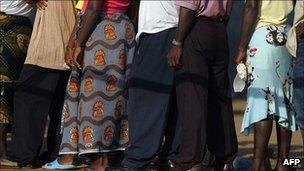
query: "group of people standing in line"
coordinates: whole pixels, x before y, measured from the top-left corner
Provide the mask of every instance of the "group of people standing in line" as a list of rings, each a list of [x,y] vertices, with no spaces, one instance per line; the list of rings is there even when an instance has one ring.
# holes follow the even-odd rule
[[[0,0],[0,88],[0,150],[2,158],[0,162],[1,166],[14,166],[19,168],[39,165],[46,169],[78,169],[81,163],[89,163],[89,167],[83,170],[133,171],[172,169],[178,171],[201,171],[206,169],[202,162],[208,151],[215,157],[211,167],[215,170],[233,170],[232,163],[237,153],[238,146],[233,115],[231,91],[228,73],[229,57],[228,37],[226,28],[233,5],[234,0],[141,1],[121,0],[85,0],[76,2],[72,0],[55,1],[37,0]],[[304,138],[304,0],[287,0],[283,1],[269,0],[246,0],[244,4],[241,39],[236,57],[236,64],[244,63],[247,69],[247,104],[241,130],[244,135],[254,132],[254,156],[250,171],[270,170],[266,164],[267,159],[266,152],[274,120],[276,124],[279,154],[275,171],[289,171],[290,167],[282,165],[284,159],[289,157],[291,137],[298,124]],[[48,118],[47,151],[40,153]],[[6,133],[12,123],[12,140],[6,153]],[[294,11],[294,24],[290,26],[288,20]],[[38,8],[34,20],[29,20],[35,11],[34,5]],[[122,162],[117,159],[122,150],[123,156]]]

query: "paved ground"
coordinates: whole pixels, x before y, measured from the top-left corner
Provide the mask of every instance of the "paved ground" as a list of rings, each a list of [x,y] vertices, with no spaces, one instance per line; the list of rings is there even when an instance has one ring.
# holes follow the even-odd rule
[[[239,134],[240,130],[240,126],[242,121],[242,113],[245,107],[245,102],[242,100],[234,100],[235,119],[238,136],[239,146],[239,154],[237,154],[241,157],[247,158],[251,158],[252,157],[253,145],[253,137],[252,135],[247,137]],[[301,137],[299,132],[298,132],[293,135],[292,143],[291,156],[294,157],[300,158],[304,158],[303,149],[303,147],[301,143]],[[277,148],[275,128],[273,131],[269,145],[269,147],[273,149],[275,151],[274,156],[275,158],[277,153],[276,152]],[[276,161],[273,157],[271,160],[272,167],[274,167]],[[43,170],[41,169],[31,169],[34,170]],[[297,169],[300,170],[304,171],[303,169]],[[6,169],[0,169],[1,171]],[[26,170],[28,169],[23,169]]]

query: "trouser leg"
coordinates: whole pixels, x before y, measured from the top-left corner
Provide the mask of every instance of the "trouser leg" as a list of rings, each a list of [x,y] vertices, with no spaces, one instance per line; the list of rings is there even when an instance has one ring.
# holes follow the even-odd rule
[[[58,72],[51,70],[32,65],[24,65],[15,93],[14,100],[14,122],[12,136],[12,140],[8,157],[11,160],[16,161],[21,164],[28,164],[34,161],[39,153],[41,147],[43,142],[44,133],[47,117],[55,89],[59,80],[59,76]]]
[[[71,72],[66,71],[62,71],[53,97],[51,106],[49,112],[50,123],[49,124],[47,139],[47,149],[50,156],[49,155],[49,160],[53,160],[57,157],[59,150],[61,142],[62,136],[60,133],[60,129],[62,116],[62,112],[65,95],[67,83],[69,78],[69,73]]]
[[[125,157],[123,161],[123,166],[131,168],[140,168],[150,163],[155,157],[157,155],[163,140],[163,134],[166,126],[166,122],[169,110],[169,104],[172,90],[173,78],[174,71],[167,65],[166,56],[170,48],[174,33],[174,29],[169,29],[158,33],[146,35],[142,37],[134,57],[131,72],[130,88],[129,92],[128,109],[130,147],[125,152]]]

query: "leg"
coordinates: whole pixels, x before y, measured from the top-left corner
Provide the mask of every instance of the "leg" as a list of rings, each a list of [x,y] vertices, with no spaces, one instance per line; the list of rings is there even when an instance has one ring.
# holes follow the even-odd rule
[[[265,153],[268,146],[270,136],[272,131],[272,126],[273,120],[272,118],[268,118],[264,120],[254,124],[254,155],[253,164],[251,168],[252,171],[264,171],[265,169],[265,167],[263,165],[266,157]]]
[[[207,130],[207,144],[210,151],[215,157],[214,165],[217,170],[222,170],[225,164],[231,165],[237,152],[238,145],[234,121],[233,111],[232,106],[232,100],[230,82],[228,73],[229,57],[229,52],[227,36],[226,32],[226,28],[224,27],[218,27],[218,34],[214,34],[213,39],[217,43],[219,39],[222,43],[210,48],[213,53],[213,61],[210,65],[209,82],[210,82],[208,87],[209,91],[208,102]]]
[[[178,166],[183,170],[191,169],[194,166],[202,163],[206,144],[206,127],[207,113],[208,99],[209,69],[208,62],[210,54],[207,50],[206,52],[204,47],[200,47],[201,43],[205,45],[204,41],[207,40],[207,34],[199,35],[206,31],[206,29],[200,27],[200,22],[199,20],[192,30],[185,42],[183,55],[182,58],[182,62],[183,68],[177,71],[175,78],[177,99],[178,111],[180,115],[181,129],[181,139],[178,162]],[[197,40],[201,37],[205,40]]]
[[[303,136],[302,135],[303,145],[303,153],[304,151],[304,40],[300,40],[298,41],[297,52],[297,56],[294,68],[294,73],[293,71],[294,77],[294,107],[295,105],[297,123],[299,126]]]
[[[177,111],[177,106],[176,101],[175,90],[173,94],[172,92],[172,96],[170,101],[168,118],[167,119],[166,128],[164,136],[165,136],[165,140],[162,147],[158,157],[158,161],[161,162],[165,162],[166,163],[166,165],[168,160],[175,161],[177,160],[178,151],[180,143],[180,136],[179,131],[180,133],[179,119]]]
[[[49,110],[57,82],[59,78],[57,73],[47,69],[32,65],[24,65],[15,93],[14,100],[14,122],[12,136],[12,140],[9,153],[8,151],[8,159],[17,162],[21,165],[29,164],[35,161],[42,145],[45,127]]]
[[[60,131],[62,112],[67,83],[69,78],[69,72],[67,71],[60,71],[60,78],[59,78],[53,98],[49,113],[50,122],[49,125],[47,137],[47,150],[49,155],[48,162],[54,160],[58,155],[59,150],[61,142],[62,135],[60,135]]]
[[[124,167],[135,168],[140,168],[149,164],[156,156],[160,148],[163,138],[163,134],[167,117],[170,95],[172,91],[173,77],[173,70],[167,65],[166,56],[171,45],[174,33],[174,29],[171,29],[143,37],[142,38],[139,44],[138,51],[134,57],[131,72],[128,106],[129,132],[129,137],[131,145],[125,152],[125,157],[122,164]],[[162,43],[162,47],[158,45]]]
[[[277,123],[276,128],[277,126],[277,132],[278,150],[278,158],[276,168],[275,170],[280,171],[287,171],[291,169],[287,167],[289,166],[283,166],[284,159],[289,157],[290,145],[292,136],[292,132],[289,130],[281,126]]]
[[[93,162],[90,167],[92,169],[98,171],[103,171],[109,166],[108,155],[107,153],[101,153],[103,154],[99,154],[94,157]]]
[[[6,124],[0,124],[0,158],[4,156],[5,156],[6,150],[6,141],[7,133]]]

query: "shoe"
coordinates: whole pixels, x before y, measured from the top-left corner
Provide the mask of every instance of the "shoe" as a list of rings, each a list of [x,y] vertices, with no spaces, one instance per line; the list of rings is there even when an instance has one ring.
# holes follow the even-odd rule
[[[139,170],[129,168],[127,167],[108,167],[104,170],[107,171],[137,171]]]
[[[19,167],[18,163],[16,162],[5,159],[1,159],[0,162],[0,167],[1,169],[10,168],[14,168],[18,169]]]
[[[41,167],[44,169],[53,170],[64,170],[77,169],[78,167],[72,164],[61,164],[58,162],[58,158],[52,162],[48,163]]]
[[[200,163],[192,167],[189,171],[203,171],[203,164]]]
[[[170,161],[160,162],[151,162],[148,167],[150,170],[165,171],[172,169],[174,167],[174,163],[169,160]]]
[[[223,168],[223,171],[233,171],[233,165],[231,164],[225,164]]]

